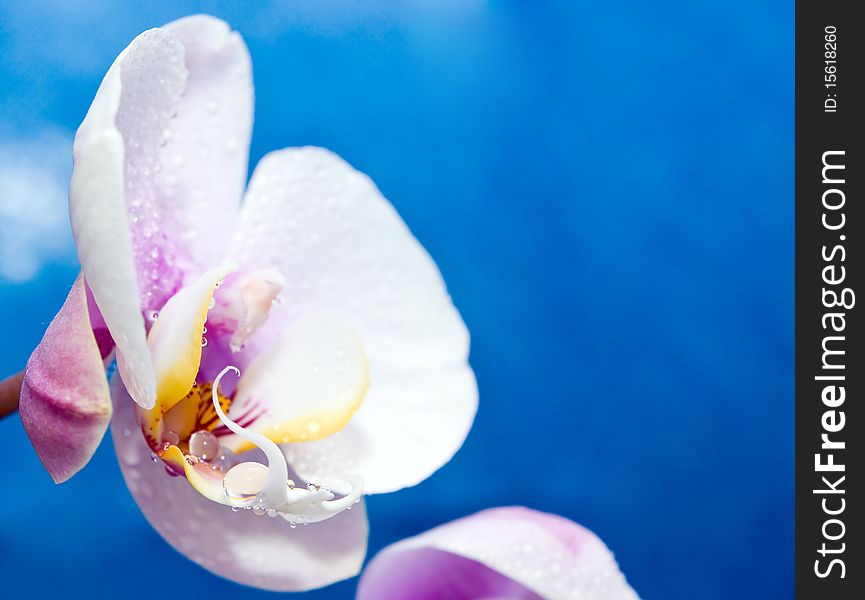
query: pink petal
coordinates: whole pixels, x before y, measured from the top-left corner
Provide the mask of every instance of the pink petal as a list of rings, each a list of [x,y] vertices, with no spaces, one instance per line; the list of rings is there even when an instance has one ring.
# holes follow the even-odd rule
[[[84,285],[80,275],[72,288],[65,303],[49,326],[42,340],[28,361],[21,393],[20,414],[25,430],[42,462],[55,482],[60,483],[68,479],[86,465],[95,451],[108,426],[111,413],[111,405],[101,352],[91,328]]]
[[[174,548],[199,565],[218,575],[239,583],[274,591],[299,591],[322,586],[357,575],[365,557],[368,526],[363,503],[324,522],[293,528],[283,519],[257,516],[250,511],[233,512],[229,507],[208,500],[194,489],[184,478],[168,476],[161,462],[154,462],[136,421],[134,406],[116,378],[112,384],[115,413],[112,425],[112,434],[119,463],[128,487],[148,521]]]
[[[600,539],[590,531],[562,517],[519,507],[507,507],[487,510],[452,522],[385,548],[369,564],[363,574],[358,589],[357,600],[432,600],[445,597],[455,600],[486,597],[561,600],[590,598],[594,600],[637,600],[637,595],[626,582],[611,553]]]

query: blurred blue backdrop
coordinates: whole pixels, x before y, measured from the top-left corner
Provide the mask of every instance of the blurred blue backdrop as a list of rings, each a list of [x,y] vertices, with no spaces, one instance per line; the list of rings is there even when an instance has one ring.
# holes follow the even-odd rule
[[[417,488],[369,500],[371,554],[391,542],[485,507],[518,503],[564,515],[595,530],[613,550],[630,582],[644,598],[756,599],[792,597],[793,519],[793,2],[594,1],[234,2],[73,2],[0,4],[0,312],[6,317],[0,365],[2,375],[20,370],[77,273],[64,208],[71,139],[112,59],[138,32],[192,12],[209,12],[225,19],[244,35],[253,56],[257,94],[252,160],[282,146],[312,144],[330,147],[373,178],[437,261],[472,334],[472,359],[481,391],[480,411],[468,441],[452,462]],[[62,487],[50,483],[14,416],[0,422],[0,448],[9,468],[0,485],[0,576],[5,597],[107,597],[123,589],[123,598],[262,597],[269,595],[213,577],[172,551],[144,521],[122,482],[110,445],[104,443],[90,467]],[[351,598],[355,580],[308,594],[309,599]],[[164,578],[154,590],[139,577],[143,568]]]

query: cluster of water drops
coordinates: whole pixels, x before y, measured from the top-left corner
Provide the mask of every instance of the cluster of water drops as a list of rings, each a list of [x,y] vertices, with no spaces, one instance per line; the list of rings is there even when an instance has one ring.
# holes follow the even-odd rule
[[[254,514],[260,516],[276,517],[281,515],[277,509],[267,504],[265,494],[260,490],[264,487],[268,472],[268,467],[262,464],[254,462],[245,462],[236,465],[229,469],[223,480],[224,492],[230,503],[238,502],[243,504],[232,506],[232,512],[238,512],[244,510],[250,511]],[[311,482],[306,486],[307,492],[318,493],[323,489],[320,483]],[[296,489],[296,484],[291,478],[286,481],[287,490],[291,491]],[[299,524],[307,525],[307,522],[300,520],[289,520],[290,528],[294,528]]]
[[[226,472],[230,471],[237,463],[237,459],[234,453],[228,449],[221,447],[218,437],[210,431],[202,430],[193,433],[188,440],[188,451],[184,456],[188,464],[192,466],[203,463],[209,465],[212,470]],[[178,446],[180,442],[179,436],[174,430],[168,430],[162,436],[162,447],[163,452],[173,445]],[[155,462],[160,459],[156,454],[152,454],[151,458]],[[176,474],[166,465],[166,469],[171,475]]]
[[[205,324],[202,330],[201,345],[202,348],[206,347],[208,343],[206,336],[208,329]],[[211,297],[208,304],[207,310],[209,311],[215,308],[216,304],[216,300],[214,296]],[[221,281],[217,281],[215,285],[216,289],[221,285]]]

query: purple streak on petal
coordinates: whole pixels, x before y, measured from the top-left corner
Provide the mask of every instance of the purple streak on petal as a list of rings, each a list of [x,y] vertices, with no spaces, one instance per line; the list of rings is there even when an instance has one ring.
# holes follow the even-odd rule
[[[115,347],[115,343],[110,333],[89,287],[85,284],[85,289],[88,314],[92,330],[103,361],[111,354]]]
[[[236,366],[243,372],[258,353],[250,348],[246,348],[235,353],[231,351],[229,347],[231,336],[231,332],[221,328],[215,327],[208,321],[204,325],[209,329],[205,335],[208,341],[206,346],[203,350],[197,380],[200,383],[212,382],[216,376],[228,365]],[[236,385],[236,378],[226,378],[220,386],[226,395],[232,395]]]
[[[49,326],[42,340],[29,359],[21,391],[20,416],[26,432],[45,467],[56,483],[64,482],[86,465],[95,451],[108,426],[111,413],[111,406],[101,353],[91,329],[82,277],[78,277],[63,306]]]
[[[594,600],[636,600],[637,596],[620,571],[611,552],[593,532],[567,519],[521,507],[506,507],[486,510],[441,526],[393,545],[380,552],[368,565],[359,583],[357,600],[430,600],[437,597],[455,600],[481,598],[545,598],[552,600],[587,598]],[[493,578],[488,572],[496,573],[500,579]],[[510,583],[492,585],[503,580]]]
[[[358,600],[460,600],[484,598],[502,598],[526,600],[544,600],[540,596],[502,574],[478,562],[444,551],[431,548],[417,548],[406,551],[387,554],[376,558],[376,568],[365,572],[357,596]]]
[[[148,226],[138,229],[133,229],[133,245],[141,296],[141,305],[146,317],[148,313],[158,312],[166,302],[182,288],[184,283],[184,270],[177,265],[179,252],[164,234],[145,236],[150,230]],[[188,265],[189,272],[198,272],[197,268]],[[155,223],[149,227],[156,227]]]

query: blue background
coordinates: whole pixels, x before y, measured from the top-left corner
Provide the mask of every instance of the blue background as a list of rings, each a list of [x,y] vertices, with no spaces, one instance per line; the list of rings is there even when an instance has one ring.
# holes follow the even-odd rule
[[[372,177],[437,261],[472,334],[472,363],[480,383],[481,405],[472,433],[454,460],[417,488],[370,499],[370,556],[391,542],[491,505],[520,504],[565,515],[597,532],[615,553],[632,586],[645,598],[792,598],[793,518],[793,2],[575,1],[412,2],[400,9],[397,2],[291,2],[254,4],[220,2],[2,4],[0,11],[0,135],[23,137],[49,123],[72,136],[111,60],[138,32],[186,14],[206,11],[228,20],[245,37],[253,57],[257,99],[252,161],[282,146],[312,144],[330,147]],[[66,485],[52,485],[14,416],[0,422],[0,446],[6,467],[0,485],[0,577],[6,597],[100,597],[124,589],[124,598],[261,597],[269,595],[216,578],[173,552],[145,522],[122,482],[110,444],[104,443],[89,467]],[[20,370],[77,273],[72,255],[55,257],[29,282],[0,281],[0,314],[5,315],[0,374]],[[307,595],[309,599],[351,598],[356,579]],[[154,589],[143,573],[162,577]]]

